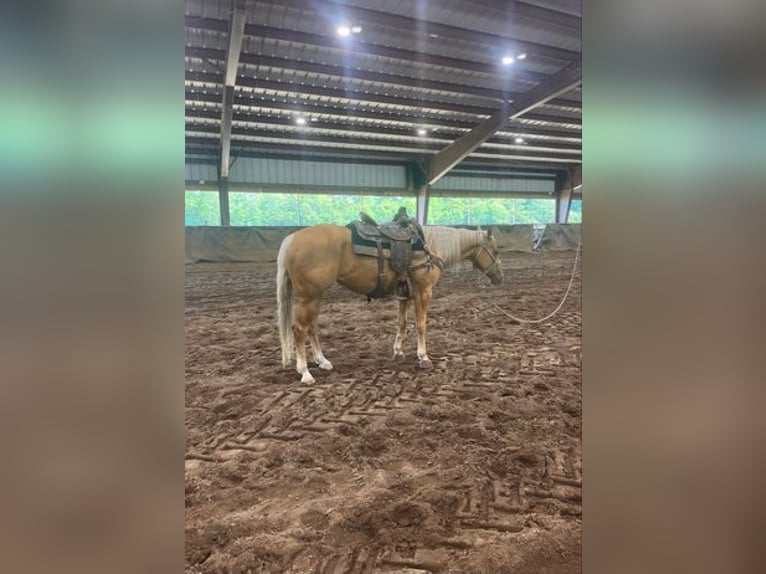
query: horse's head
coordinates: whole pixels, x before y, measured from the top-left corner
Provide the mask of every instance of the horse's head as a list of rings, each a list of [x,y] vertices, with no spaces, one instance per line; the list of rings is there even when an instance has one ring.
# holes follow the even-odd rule
[[[471,258],[474,267],[486,275],[490,280],[492,284],[499,284],[503,282],[504,278],[503,272],[500,260],[498,256],[498,250],[496,238],[493,235],[490,228],[486,233],[482,244],[478,246],[474,254]]]

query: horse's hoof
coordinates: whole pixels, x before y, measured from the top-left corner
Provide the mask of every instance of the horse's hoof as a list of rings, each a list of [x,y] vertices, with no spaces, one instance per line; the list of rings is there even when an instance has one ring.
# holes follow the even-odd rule
[[[333,369],[333,365],[330,361],[325,359],[324,361],[320,362],[317,363],[317,364],[319,368],[324,370],[328,370],[328,371]]]
[[[313,376],[307,371],[305,372],[304,372],[301,379],[301,383],[309,385],[310,385],[316,382]]]
[[[425,370],[432,370],[433,368],[433,364],[431,360],[429,359],[423,359],[419,361],[419,368]]]
[[[400,351],[395,351],[393,357],[396,360],[402,360],[406,357],[405,356],[404,352]]]

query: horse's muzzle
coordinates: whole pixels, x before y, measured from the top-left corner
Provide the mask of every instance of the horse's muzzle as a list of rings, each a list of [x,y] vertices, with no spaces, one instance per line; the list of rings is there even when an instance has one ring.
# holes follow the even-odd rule
[[[494,271],[490,272],[488,276],[491,282],[491,284],[496,285],[503,283],[504,279],[504,276],[502,272],[498,273]]]

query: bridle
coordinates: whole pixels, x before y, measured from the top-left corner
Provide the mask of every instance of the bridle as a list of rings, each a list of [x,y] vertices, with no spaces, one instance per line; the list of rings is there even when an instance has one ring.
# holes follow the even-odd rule
[[[495,256],[490,249],[487,248],[487,244],[483,243],[477,253],[474,261],[477,261],[482,252],[482,251],[486,251],[492,260],[492,264],[485,270],[481,272],[488,277],[492,270],[500,264],[499,257]]]

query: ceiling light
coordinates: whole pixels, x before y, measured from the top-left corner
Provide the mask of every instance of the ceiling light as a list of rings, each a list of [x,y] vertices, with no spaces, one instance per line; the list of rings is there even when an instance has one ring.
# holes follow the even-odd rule
[[[344,37],[348,37],[351,33],[351,29],[346,25],[342,25],[337,28],[337,32],[339,36]]]
[[[516,137],[514,141],[517,144],[522,144],[524,143],[524,139],[520,137]]]
[[[514,58],[511,56],[504,56],[502,59],[502,63],[505,65],[509,65],[513,63],[514,62]]]
[[[526,53],[521,53],[523,54],[519,54],[517,57],[518,60],[522,60],[526,58],[527,57]]]
[[[423,136],[427,135],[427,130],[423,128],[418,128],[417,133],[419,136]]]
[[[432,38],[437,38],[440,36],[437,34],[433,33],[429,33],[429,37]]]
[[[351,27],[351,32],[355,34],[358,34],[362,32],[362,27],[358,25]]]
[[[297,117],[295,121],[296,121],[296,124],[301,125],[305,125],[306,123],[306,119],[302,117]]]
[[[312,116],[311,121],[314,122],[318,121],[318,118],[314,117],[313,118]]]

